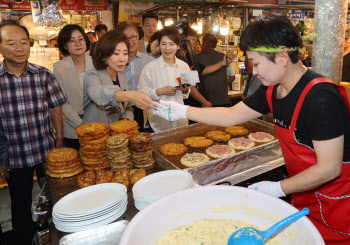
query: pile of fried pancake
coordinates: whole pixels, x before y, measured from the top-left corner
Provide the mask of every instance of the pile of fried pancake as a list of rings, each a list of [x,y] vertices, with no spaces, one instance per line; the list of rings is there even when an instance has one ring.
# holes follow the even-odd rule
[[[114,135],[118,134],[123,133],[127,134],[128,136],[129,137],[133,135],[138,133],[138,128],[139,130],[138,124],[135,120],[131,120],[123,119],[124,120],[117,121],[110,124],[109,123],[110,135]]]
[[[79,152],[75,149],[63,147],[64,148],[58,148],[50,151],[46,156],[46,166],[47,170],[46,171],[47,175],[53,178],[61,178],[70,177],[78,174],[82,172],[83,168],[81,165],[81,160],[79,156]]]
[[[132,135],[129,139],[129,148],[131,149],[132,155],[132,161],[135,167],[142,168],[148,167],[153,165],[155,162],[152,152],[153,152],[153,145],[151,141],[151,135],[147,132],[144,132]]]
[[[88,123],[80,125],[76,130],[76,134],[78,135],[79,141],[81,145],[81,158],[83,162],[83,166],[85,170],[102,170],[111,167],[106,154],[106,145],[105,141],[109,138],[109,130],[104,123],[92,122],[94,123]]]
[[[131,155],[130,151],[128,147],[129,142],[128,135],[124,133],[119,133],[109,137],[106,141],[106,147],[107,157],[109,160],[112,172],[113,171],[117,171],[123,169],[128,169],[132,168],[132,164]]]
[[[146,176],[146,171],[143,169],[134,169],[130,170],[121,170],[117,172],[113,173],[112,171],[105,170],[89,171],[80,175],[78,178],[78,185],[82,188],[97,184],[106,183],[119,183],[124,185],[128,188],[130,181],[133,186],[138,180],[139,180]]]

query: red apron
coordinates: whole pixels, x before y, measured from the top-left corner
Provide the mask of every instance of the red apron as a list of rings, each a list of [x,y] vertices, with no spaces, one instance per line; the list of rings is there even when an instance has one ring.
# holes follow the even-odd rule
[[[343,162],[341,176],[334,180],[316,189],[300,193],[296,193],[292,195],[291,204],[295,207],[300,210],[307,206],[310,210],[310,213],[308,217],[318,229],[327,245],[332,244],[343,245],[350,244],[350,162]],[[279,140],[287,169],[290,177],[299,173],[317,163],[316,155],[314,150],[297,142],[294,136],[295,129],[300,110],[307,94],[314,85],[320,83],[328,82],[336,85],[344,100],[349,111],[350,111],[349,102],[345,88],[332,83],[329,79],[323,77],[314,79],[306,86],[299,99],[295,108],[289,129],[285,129],[274,124],[276,134]],[[273,86],[270,86],[267,91],[267,100],[271,111],[273,114],[272,97]]]

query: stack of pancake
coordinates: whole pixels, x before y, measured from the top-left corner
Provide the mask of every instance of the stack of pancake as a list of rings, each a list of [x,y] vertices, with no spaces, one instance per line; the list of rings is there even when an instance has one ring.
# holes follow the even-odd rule
[[[99,123],[95,122],[93,123],[89,123],[83,124],[76,129],[76,134],[78,135],[79,141],[81,144],[81,158],[83,162],[83,166],[85,170],[100,170],[109,168],[110,166],[106,153],[106,146],[105,142],[109,136],[109,131],[104,123]]]
[[[144,133],[139,133],[131,136],[129,139],[129,148],[131,149],[132,153],[132,161],[135,167],[142,168],[148,167],[154,164],[155,161],[152,154],[153,150],[153,145],[151,141],[151,135],[147,132],[142,132]]]
[[[109,160],[111,167],[111,171],[117,171],[123,169],[128,169],[132,167],[131,154],[128,145],[129,142],[128,135],[124,133],[120,133],[109,137],[106,141],[106,146],[107,156]]]
[[[117,121],[110,124],[109,123],[110,135],[114,135],[118,134],[123,133],[127,134],[129,137],[133,135],[138,133],[138,129],[139,129],[137,121],[124,119],[124,120]]]
[[[46,170],[47,175],[53,178],[61,178],[70,177],[78,174],[82,172],[83,168],[81,165],[81,160],[79,156],[79,152],[75,149],[63,147],[64,148],[60,148],[52,150],[46,155],[46,164],[47,172]]]

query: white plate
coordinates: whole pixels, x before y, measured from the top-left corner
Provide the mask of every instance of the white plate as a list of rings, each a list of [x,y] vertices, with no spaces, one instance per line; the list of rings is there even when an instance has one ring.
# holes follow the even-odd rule
[[[61,227],[72,228],[76,228],[88,226],[93,225],[96,223],[98,223],[115,216],[124,210],[126,206],[122,208],[122,209],[111,212],[100,217],[96,217],[95,219],[87,220],[79,222],[72,223],[70,222],[66,222],[54,221],[54,224]]]
[[[192,181],[192,176],[187,171],[177,170],[166,170],[168,171],[163,171],[152,174],[147,176],[136,182],[132,189],[133,190],[133,194],[141,198],[148,198],[161,197],[169,194],[183,189],[190,185]]]
[[[87,223],[92,223],[97,222],[102,219],[104,219],[110,216],[115,213],[119,212],[119,211],[124,209],[127,205],[127,201],[125,201],[125,203],[121,206],[115,209],[109,210],[107,211],[109,212],[100,213],[102,214],[93,217],[85,218],[85,217],[79,220],[80,219],[72,220],[67,220],[57,219],[54,215],[53,218],[53,222],[56,224],[61,224],[66,225],[64,224],[74,225],[78,224],[81,225]]]
[[[76,232],[94,228],[104,225],[108,224],[116,220],[120,217],[125,213],[127,207],[125,207],[119,212],[109,218],[104,220],[97,223],[92,224],[87,226],[73,227],[75,228],[71,227],[59,226],[55,225],[55,227],[59,230],[63,232]]]
[[[90,213],[85,215],[80,215],[76,216],[72,215],[66,216],[68,215],[62,215],[58,213],[54,212],[52,212],[52,214],[53,218],[57,220],[73,222],[78,221],[94,218],[94,217],[103,215],[106,213],[113,211],[117,209],[122,209],[125,204],[126,206],[127,202],[127,195],[125,195],[125,197],[119,202],[118,203],[108,207],[107,208],[94,213]]]
[[[95,213],[101,210],[105,209],[110,206],[122,199],[125,195],[127,189],[124,185],[115,183],[105,183],[87,187],[73,192],[67,195],[60,200],[54,205],[53,210],[55,213],[65,215],[82,215],[86,214]]]

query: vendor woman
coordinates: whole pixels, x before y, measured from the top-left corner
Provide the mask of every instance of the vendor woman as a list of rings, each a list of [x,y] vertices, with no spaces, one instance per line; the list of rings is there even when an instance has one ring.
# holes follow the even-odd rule
[[[173,120],[186,118],[207,124],[227,127],[239,124],[271,112],[273,116],[275,131],[280,142],[286,166],[289,173],[289,178],[278,182],[265,181],[254,184],[249,187],[278,197],[293,193],[291,204],[300,210],[307,206],[310,210],[309,218],[317,228],[323,237],[327,245],[338,244],[350,244],[350,126],[349,103],[345,90],[328,79],[306,68],[298,58],[298,50],[302,45],[302,41],[297,30],[287,16],[280,14],[273,14],[252,21],[242,33],[240,44],[241,50],[246,51],[253,64],[253,74],[257,75],[262,84],[256,92],[245,100],[230,108],[198,108],[188,107],[169,101],[159,101],[165,105],[169,105],[171,109],[162,112],[161,116]]]

